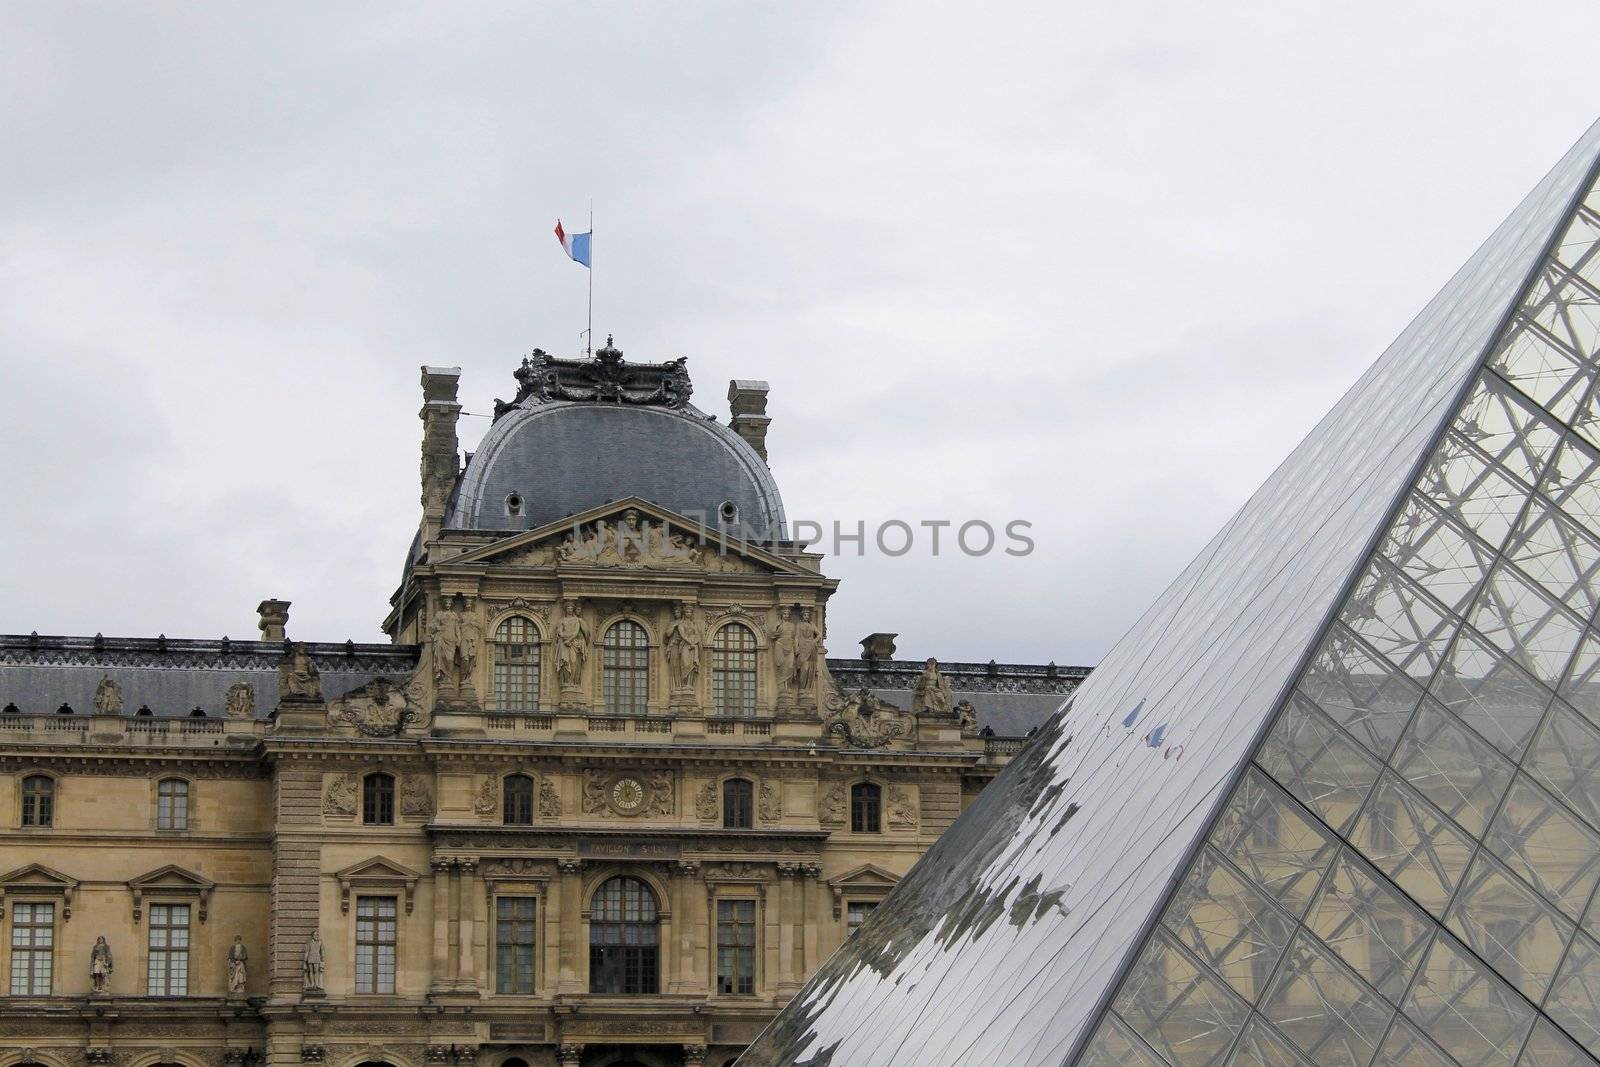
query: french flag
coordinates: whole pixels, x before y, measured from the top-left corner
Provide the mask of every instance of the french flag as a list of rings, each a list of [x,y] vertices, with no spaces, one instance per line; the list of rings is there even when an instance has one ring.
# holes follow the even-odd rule
[[[591,269],[591,232],[571,234],[566,233],[559,219],[554,232],[567,255],[573,260]]]

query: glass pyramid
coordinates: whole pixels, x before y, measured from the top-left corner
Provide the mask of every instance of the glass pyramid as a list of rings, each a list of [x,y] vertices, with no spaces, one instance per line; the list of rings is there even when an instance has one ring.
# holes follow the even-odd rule
[[[1065,708],[987,790],[739,1061],[742,1067],[796,1063],[840,1067],[908,1065],[1461,1065],[1592,1065],[1600,1051],[1600,401],[1600,123],[1549,174],[1109,654]]]

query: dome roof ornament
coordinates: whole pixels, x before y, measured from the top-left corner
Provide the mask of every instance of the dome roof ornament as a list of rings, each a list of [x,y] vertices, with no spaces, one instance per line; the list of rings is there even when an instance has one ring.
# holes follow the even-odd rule
[[[626,361],[621,350],[616,348],[609,334],[606,343],[591,359],[565,359],[554,357],[536,348],[514,373],[519,383],[518,393],[511,403],[495,401],[495,419],[531,400],[536,403],[552,401],[584,401],[677,408],[686,406],[693,391],[684,357],[663,363],[635,363]]]

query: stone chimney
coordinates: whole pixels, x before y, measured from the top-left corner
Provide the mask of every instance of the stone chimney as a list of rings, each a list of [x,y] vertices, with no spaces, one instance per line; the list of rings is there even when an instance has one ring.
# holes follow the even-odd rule
[[[878,632],[869,635],[861,640],[862,650],[861,658],[871,664],[890,661],[894,658],[896,651],[895,640],[899,634]]]
[[[262,600],[258,607],[260,640],[267,642],[281,642],[286,640],[286,629],[291,602],[274,599]]]
[[[727,396],[730,403],[730,424],[732,429],[753,448],[763,461],[767,461],[766,436],[771,420],[766,414],[769,386],[767,382],[756,380],[731,380]]]
[[[423,544],[436,539],[444,521],[449,497],[459,470],[457,423],[462,406],[456,401],[461,368],[424,367],[420,368],[424,403],[418,415],[424,424],[421,458],[421,501],[423,508]]]

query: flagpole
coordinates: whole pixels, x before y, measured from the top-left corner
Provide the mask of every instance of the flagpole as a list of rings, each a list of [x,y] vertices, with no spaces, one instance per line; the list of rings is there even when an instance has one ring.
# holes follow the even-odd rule
[[[588,293],[587,339],[588,343],[586,353],[592,356],[593,350],[592,312],[593,302],[593,268],[592,264],[593,254],[593,219],[592,200],[591,198],[589,217],[589,234],[590,246],[589,251],[590,261],[589,266]]]

